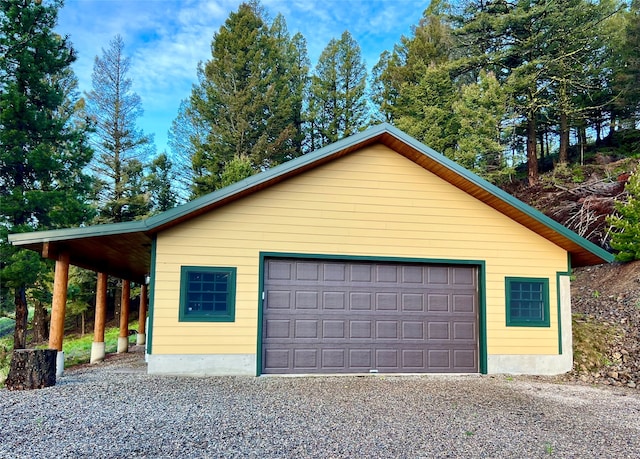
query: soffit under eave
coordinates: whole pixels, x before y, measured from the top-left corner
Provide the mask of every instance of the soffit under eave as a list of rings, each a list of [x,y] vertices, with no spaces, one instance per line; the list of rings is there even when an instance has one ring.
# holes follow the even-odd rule
[[[45,258],[56,260],[61,253],[68,253],[71,265],[97,272],[103,272],[115,277],[129,280],[139,283],[144,282],[145,276],[151,272],[151,238],[143,233],[130,233],[126,234],[69,239],[60,241],[36,242],[18,246],[38,252]]]

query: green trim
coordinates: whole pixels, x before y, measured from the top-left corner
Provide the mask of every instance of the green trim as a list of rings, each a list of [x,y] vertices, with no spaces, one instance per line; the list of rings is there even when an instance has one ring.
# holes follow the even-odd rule
[[[425,258],[392,257],[386,256],[371,256],[349,255],[339,255],[307,253],[266,252],[260,252],[260,257],[281,258],[314,259],[325,260],[371,261],[392,262],[424,264],[449,264],[472,265],[477,265],[485,262],[478,260],[437,259]]]
[[[266,256],[262,251],[259,255],[259,279],[258,298],[257,341],[256,376],[260,376],[262,368],[262,351],[263,329],[263,317],[264,293],[264,264]]]
[[[9,235],[9,241],[17,245],[89,237],[101,236],[129,232],[155,232],[160,228],[177,220],[181,221],[192,214],[197,215],[216,203],[222,202],[240,193],[259,188],[263,184],[273,181],[324,160],[347,149],[352,149],[380,139],[385,143],[385,136],[391,136],[425,156],[489,193],[510,206],[532,218],[606,262],[614,261],[614,256],[603,249],[578,235],[535,209],[512,196],[403,132],[387,123],[383,123],[329,145],[318,150],[289,161],[229,186],[149,218],[147,220],[89,227],[16,234]]]
[[[506,327],[550,327],[549,283],[549,279],[546,278],[505,277],[506,320]],[[533,283],[542,285],[543,307],[542,316],[543,314],[542,320],[512,319],[511,316],[511,284],[516,282],[521,283]]]
[[[8,237],[9,242],[15,245],[23,245],[31,243],[51,242],[91,237],[96,237],[143,232],[147,230],[146,220],[139,220],[135,221],[106,224],[83,227],[40,231],[10,234]]]
[[[557,307],[558,327],[558,354],[562,356],[563,352],[562,335],[561,299],[560,276],[571,276],[572,271],[571,262],[571,257],[569,253],[567,253],[567,271],[563,272],[556,272]],[[571,310],[570,312],[570,318],[571,316]]]
[[[262,368],[263,309],[264,299],[264,267],[266,258],[288,258],[301,259],[359,261],[393,262],[423,264],[471,265],[478,267],[478,369],[481,374],[487,374],[487,344],[486,321],[486,265],[484,260],[467,260],[447,259],[374,256],[342,255],[303,253],[269,252],[260,252],[259,257],[258,320],[257,347],[257,360],[256,376],[260,376]]]
[[[179,322],[235,322],[235,309],[236,288],[237,268],[233,267],[190,266],[181,266],[180,289],[179,312]],[[229,275],[226,281],[226,310],[223,312],[217,312],[213,310],[209,312],[199,312],[188,314],[186,312],[187,305],[188,287],[189,283],[186,278],[191,272],[221,274]]]
[[[151,355],[152,353],[153,324],[154,320],[155,283],[156,277],[156,258],[157,238],[153,236],[151,250],[150,279],[148,289],[148,299],[149,303],[148,308],[148,313],[149,319],[146,340],[146,348],[147,354]]]
[[[478,265],[479,270],[478,275],[478,298],[479,302],[478,306],[479,322],[479,370],[481,374],[487,374],[487,352],[488,348],[487,341],[487,325],[486,280],[486,266],[485,261],[481,261]]]

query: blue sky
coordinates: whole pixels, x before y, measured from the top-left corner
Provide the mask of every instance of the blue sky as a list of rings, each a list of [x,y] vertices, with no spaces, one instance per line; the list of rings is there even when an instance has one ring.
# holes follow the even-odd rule
[[[131,61],[129,76],[132,80],[134,90],[142,99],[144,114],[137,124],[145,133],[153,134],[158,152],[167,150],[167,132],[176,115],[181,100],[187,98],[196,79],[197,62],[210,60],[210,46],[213,35],[241,2],[237,0],[67,0],[59,12],[57,32],[69,36],[79,56],[73,67],[79,81],[80,91],[85,92],[91,90],[91,75],[95,56],[100,55],[115,35],[120,34],[125,42],[125,52]],[[261,0],[270,17],[283,13],[291,34],[301,32],[307,40],[310,59],[314,67],[322,50],[332,38],[338,38],[344,30],[348,30],[360,44],[363,56],[369,69],[377,62],[381,52],[392,49],[402,35],[411,35],[411,26],[417,24],[430,0]]]

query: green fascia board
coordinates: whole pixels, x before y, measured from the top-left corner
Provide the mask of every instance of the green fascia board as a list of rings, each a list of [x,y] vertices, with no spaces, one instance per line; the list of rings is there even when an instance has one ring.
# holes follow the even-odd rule
[[[82,237],[102,236],[133,232],[151,232],[178,219],[233,196],[241,192],[314,163],[345,149],[353,147],[384,134],[390,135],[450,170],[556,232],[607,262],[615,260],[613,255],[504,191],[427,146],[387,123],[382,123],[317,150],[289,161],[236,183],[144,220],[140,221],[77,228],[10,235],[8,240],[17,245],[38,242],[70,239]]]
[[[24,245],[32,243],[49,242],[69,240],[81,238],[107,236],[132,233],[143,232],[148,230],[145,220],[128,222],[116,223],[62,229],[9,234],[8,241],[15,245]]]

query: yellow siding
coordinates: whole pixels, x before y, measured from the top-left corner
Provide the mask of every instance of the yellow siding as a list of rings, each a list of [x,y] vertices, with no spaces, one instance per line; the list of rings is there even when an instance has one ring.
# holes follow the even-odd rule
[[[556,272],[567,270],[567,256],[565,251],[382,145],[376,145],[364,149],[161,233],[157,238],[153,333],[153,354],[253,354],[257,350],[259,252],[273,252],[459,260],[485,260],[486,266],[487,354],[556,354],[558,348]],[[178,323],[179,281],[181,265],[237,267],[236,319],[234,323]],[[549,278],[551,328],[505,327],[505,280],[507,276],[540,277]]]

